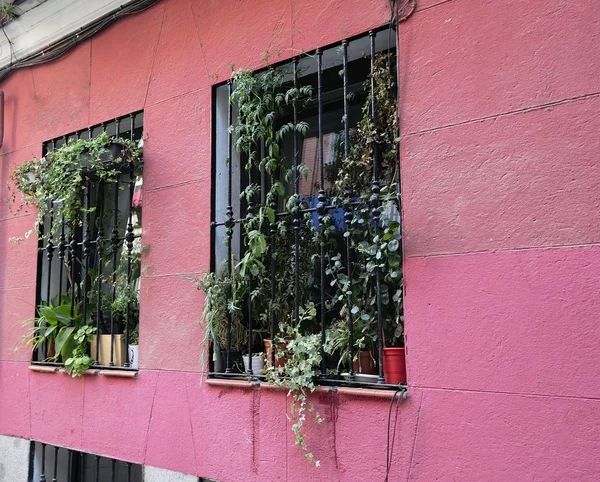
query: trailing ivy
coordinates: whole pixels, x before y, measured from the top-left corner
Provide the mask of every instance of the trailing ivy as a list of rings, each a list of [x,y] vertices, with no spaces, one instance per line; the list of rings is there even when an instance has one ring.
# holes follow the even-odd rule
[[[82,226],[85,215],[93,212],[95,207],[85,207],[84,200],[85,185],[91,181],[97,181],[106,184],[117,184],[122,168],[133,169],[135,175],[141,171],[142,151],[136,142],[120,138],[111,138],[108,134],[104,133],[93,139],[71,140],[56,150],[50,151],[43,157],[30,160],[19,167],[12,173],[8,186],[10,193],[9,202],[12,212],[17,213],[26,206],[33,206],[38,212],[33,229],[26,233],[25,238],[36,232],[47,217],[52,216],[59,220],[64,219],[65,225],[72,230]],[[47,239],[55,239],[61,227],[61,222],[54,222],[51,228],[44,231],[43,237]],[[110,144],[118,144],[122,147],[116,159],[110,159]],[[21,194],[21,199],[17,199],[17,193]]]

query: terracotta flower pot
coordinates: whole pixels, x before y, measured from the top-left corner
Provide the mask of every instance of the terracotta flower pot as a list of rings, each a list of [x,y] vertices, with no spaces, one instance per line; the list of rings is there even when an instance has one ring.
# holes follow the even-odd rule
[[[387,384],[395,384],[406,383],[407,379],[406,373],[405,354],[405,348],[392,347],[388,348],[384,348],[383,357],[383,367],[385,382]]]
[[[360,351],[356,354],[357,360],[353,361],[353,369],[354,373],[371,374],[376,374],[378,373],[376,369],[375,362],[369,351]]]
[[[275,354],[275,368],[283,367],[285,364],[285,358],[283,357],[277,358],[277,354],[280,349],[283,354],[286,350],[286,343],[279,343],[276,349]],[[266,366],[269,367],[271,366],[272,354],[272,340],[268,339],[263,340],[264,343],[266,359]]]

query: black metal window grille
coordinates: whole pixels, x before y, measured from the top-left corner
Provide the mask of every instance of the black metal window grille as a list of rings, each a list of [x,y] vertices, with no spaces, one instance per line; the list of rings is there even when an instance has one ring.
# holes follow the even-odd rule
[[[81,452],[75,450],[32,441],[31,444],[30,469],[29,482],[142,482],[142,469],[141,465],[92,454]]]
[[[291,173],[280,194],[267,205],[273,215],[263,232],[267,241],[264,271],[261,279],[240,271],[240,260],[249,249],[243,228],[255,220],[260,206],[265,206],[270,181],[262,168],[247,169],[247,158],[236,151],[236,120],[240,107],[235,101],[235,80],[216,86],[214,92],[213,130],[212,270],[216,277],[225,274],[233,286],[233,277],[247,279],[245,299],[237,308],[227,310],[227,336],[223,347],[211,343],[210,377],[264,377],[253,369],[251,355],[243,367],[238,358],[239,341],[244,340],[246,353],[260,352],[262,339],[275,340],[284,311],[297,327],[301,320],[304,300],[313,300],[316,307],[318,326],[312,330],[321,336],[322,361],[317,382],[323,384],[392,388],[398,385],[386,384],[383,368],[384,333],[390,321],[390,306],[394,295],[395,342],[404,348],[402,294],[389,292],[381,268],[367,267],[374,275],[376,291],[373,301],[376,313],[368,322],[376,374],[367,381],[356,372],[357,338],[357,319],[368,315],[351,307],[341,318],[334,305],[333,280],[345,274],[332,272],[342,266],[348,278],[357,277],[357,247],[349,236],[352,223],[365,221],[380,243],[386,226],[398,226],[392,237],[396,259],[402,260],[400,225],[400,194],[398,154],[386,159],[376,139],[372,144],[372,161],[370,167],[356,178],[357,186],[345,183],[343,196],[332,194],[332,187],[338,180],[335,165],[339,159],[350,155],[353,139],[367,110],[372,119],[378,115],[373,72],[381,56],[387,55],[390,77],[394,83],[394,109],[397,105],[395,44],[396,34],[391,28],[384,28],[356,38],[348,39],[271,67],[284,73],[287,88],[299,89],[308,85],[316,95],[304,103],[293,98],[284,114],[273,121],[279,125],[307,123],[303,136],[294,128],[280,139],[279,148],[284,149]],[[342,319],[349,329],[344,358],[328,349],[330,330]],[[276,221],[287,219],[289,254],[284,261],[273,256],[279,235]],[[301,266],[310,243],[318,246],[311,273],[301,275]],[[284,308],[273,303],[282,283],[289,284],[292,295],[287,298],[290,305]],[[271,300],[258,309],[254,293],[266,283],[270,286]],[[392,183],[383,179],[383,162],[397,165]],[[280,271],[286,264],[293,269],[293,277],[283,278]],[[268,159],[264,141],[257,148],[261,159]],[[275,349],[271,349],[266,364],[275,363]],[[245,194],[249,185],[259,186],[249,196]],[[228,292],[230,304],[236,300],[231,286]],[[357,192],[355,188],[367,184],[368,192]],[[359,202],[360,195],[368,197],[367,207]],[[393,275],[402,279],[401,264]],[[232,319],[241,316],[243,320],[240,326]],[[384,190],[392,185],[393,193]]]
[[[38,255],[36,305],[70,303],[71,315],[78,309],[87,324],[93,325],[96,329],[89,355],[94,359],[93,367],[137,369],[137,360],[130,359],[130,349],[136,346],[139,321],[139,295],[142,218],[141,192],[143,177],[130,171],[121,173],[118,183],[109,186],[87,179],[82,196],[84,205],[90,211],[84,214],[82,226],[70,231],[64,219],[56,219],[53,215],[47,216],[40,228]],[[47,141],[43,145],[43,156],[71,141],[95,138],[105,132],[111,137],[141,141],[143,133],[143,112],[139,111]],[[47,343],[33,351],[33,364],[60,366],[66,361],[55,357],[54,345]],[[124,286],[137,296],[138,302],[128,301],[126,307],[115,308],[120,291]],[[57,237],[44,237],[44,232],[51,232],[54,223],[60,223]],[[53,212],[60,200],[47,200]]]

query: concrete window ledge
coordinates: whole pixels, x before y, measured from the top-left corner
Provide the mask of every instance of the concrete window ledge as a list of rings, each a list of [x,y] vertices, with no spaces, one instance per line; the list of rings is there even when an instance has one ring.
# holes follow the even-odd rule
[[[317,386],[313,393],[335,393],[353,396],[361,396],[374,398],[391,399],[397,391],[391,390],[360,388],[325,386]],[[205,381],[207,385],[220,388],[236,388],[249,390],[254,389],[270,390],[287,391],[287,388],[278,386],[268,382],[240,380],[230,380],[224,379],[210,378]],[[408,393],[405,389],[398,398],[403,399],[408,398]]]
[[[93,376],[100,375],[109,377],[128,378],[137,378],[138,374],[138,371],[128,370],[109,369],[95,368],[91,368],[86,371],[84,375],[87,376]],[[31,364],[29,366],[29,370],[41,373],[56,373],[67,374],[66,370],[63,367]]]

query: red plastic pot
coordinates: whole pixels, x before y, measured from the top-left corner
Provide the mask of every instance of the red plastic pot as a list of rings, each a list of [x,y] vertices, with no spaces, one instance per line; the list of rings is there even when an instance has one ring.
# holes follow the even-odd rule
[[[407,379],[406,373],[405,354],[405,348],[391,347],[383,349],[383,364],[385,383],[388,384],[395,384],[406,383]]]
[[[355,373],[370,374],[378,374],[373,358],[369,351],[360,351],[356,354],[357,356],[357,360],[353,361],[353,370]]]

